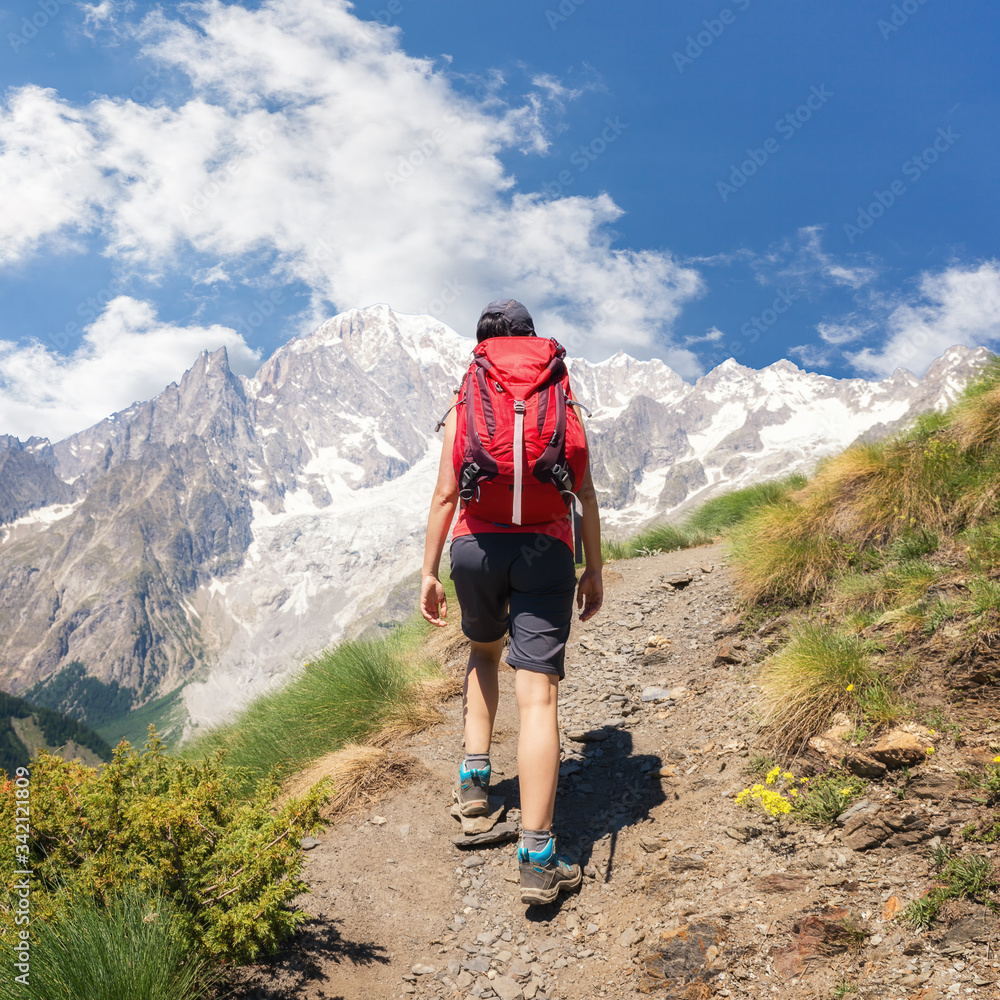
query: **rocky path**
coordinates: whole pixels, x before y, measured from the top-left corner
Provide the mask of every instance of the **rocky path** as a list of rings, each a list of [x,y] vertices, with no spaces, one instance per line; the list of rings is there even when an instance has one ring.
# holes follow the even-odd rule
[[[445,706],[446,721],[415,738],[405,750],[418,761],[412,783],[333,825],[309,854],[305,875],[312,892],[301,904],[314,918],[277,962],[248,971],[237,996],[258,1000],[291,996],[308,1000],[407,998],[570,1000],[634,996],[637,990],[663,997],[863,997],[882,998],[997,997],[997,919],[974,907],[953,914],[945,932],[919,935],[891,919],[932,878],[923,842],[936,829],[951,829],[971,809],[944,777],[928,774],[930,791],[902,819],[898,831],[925,831],[894,847],[876,837],[862,852],[847,845],[860,824],[785,829],[736,805],[733,798],[747,783],[753,728],[749,663],[763,654],[767,637],[740,641],[721,549],[710,547],[615,563],[608,571],[606,603],[598,618],[574,628],[560,700],[563,758],[555,824],[560,848],[586,866],[582,888],[547,907],[524,907],[519,900],[514,841],[474,850],[452,844],[462,830],[448,812],[461,746],[461,704],[456,697]],[[502,667],[503,693],[493,749],[494,794],[503,799],[507,822],[517,822],[516,718],[510,671]],[[861,814],[893,836],[895,789],[873,785]]]

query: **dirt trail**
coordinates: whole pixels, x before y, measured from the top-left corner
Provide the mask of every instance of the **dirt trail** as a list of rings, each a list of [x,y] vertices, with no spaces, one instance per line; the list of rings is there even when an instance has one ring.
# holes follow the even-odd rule
[[[952,930],[937,937],[910,932],[888,918],[931,877],[925,849],[910,845],[859,852],[844,844],[845,829],[780,828],[735,805],[734,796],[750,782],[746,770],[753,730],[749,663],[763,654],[766,637],[740,642],[722,550],[715,546],[614,563],[607,571],[605,608],[592,622],[574,625],[560,698],[563,759],[555,825],[560,849],[588,867],[581,889],[550,906],[526,908],[519,902],[515,844],[464,851],[451,844],[461,829],[448,812],[461,748],[461,699],[445,704],[445,721],[411,740],[403,749],[419,761],[413,783],[331,826],[308,856],[305,875],[312,892],[301,904],[314,918],[276,962],[249,970],[237,995],[252,1000],[293,997],[309,1000],[452,997],[515,1000],[618,998],[654,990],[659,997],[921,997],[997,997],[996,923],[977,910],[953,914]],[[511,670],[502,666],[502,696],[493,749],[494,791],[512,811],[519,805],[515,758],[518,729]],[[919,800],[927,824],[961,820],[945,789]],[[872,808],[895,799],[891,789],[871,787]],[[440,645],[457,654],[458,627],[453,623]],[[596,730],[600,739],[572,739]]]

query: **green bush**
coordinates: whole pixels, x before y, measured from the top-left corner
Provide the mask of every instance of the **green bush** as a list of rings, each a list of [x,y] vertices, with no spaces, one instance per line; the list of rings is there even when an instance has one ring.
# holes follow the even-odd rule
[[[177,908],[161,895],[148,898],[132,887],[103,905],[91,898],[71,899],[48,921],[31,924],[36,940],[29,947],[28,989],[14,977],[22,974],[9,947],[0,968],[0,1000],[20,1000],[29,995],[36,1000],[195,1000],[208,996],[221,975],[206,958],[193,951],[181,930],[182,918]]]
[[[298,876],[303,862],[299,838],[317,828],[326,790],[317,784],[305,796],[277,805],[278,788],[273,775],[259,782],[250,798],[238,796],[247,775],[224,765],[222,753],[199,760],[183,760],[166,755],[153,729],[142,753],[123,741],[114,751],[111,762],[99,770],[40,752],[30,773],[30,832],[26,843],[16,844],[13,837],[0,838],[0,861],[6,874],[22,867],[27,852],[28,866],[33,870],[32,917],[47,922],[63,913],[63,899],[88,900],[107,907],[128,886],[150,897],[160,894],[177,908],[176,928],[188,945],[215,959],[247,962],[272,949],[306,917],[287,904],[307,887]],[[14,831],[18,787],[8,779],[0,790],[0,825]],[[0,930],[9,934],[15,913],[9,906],[0,910]],[[7,874],[9,890],[17,878]]]

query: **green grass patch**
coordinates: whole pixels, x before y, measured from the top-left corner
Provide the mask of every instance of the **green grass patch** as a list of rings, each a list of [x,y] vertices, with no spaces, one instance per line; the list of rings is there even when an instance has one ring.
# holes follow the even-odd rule
[[[277,766],[286,776],[351,741],[359,741],[407,710],[414,681],[433,673],[433,666],[420,659],[417,644],[412,640],[418,626],[405,626],[386,639],[347,641],[316,656],[284,687],[253,700],[232,722],[211,730],[182,749],[186,757],[199,756],[224,749],[228,765],[244,769],[254,782],[263,778]]]
[[[974,616],[983,616],[991,614],[1000,614],[1000,582],[979,577],[970,580],[968,584],[971,596],[969,608]]]
[[[171,748],[176,746],[183,733],[183,722],[186,716],[181,687],[144,705],[109,719],[96,731],[114,747],[124,738],[133,746],[141,746],[145,740],[150,725],[154,726],[166,747]]]
[[[602,555],[605,560],[622,559],[683,549],[710,543],[717,537],[733,529],[759,507],[776,502],[805,485],[807,477],[800,475],[792,475],[757,484],[727,493],[707,501],[692,512],[680,523],[653,526],[626,540],[602,540]]]
[[[1000,909],[995,898],[998,886],[993,874],[994,862],[990,856],[972,854],[954,855],[946,849],[936,851],[932,856],[932,863],[939,869],[938,884],[932,887],[922,896],[911,902],[900,915],[902,919],[918,930],[926,930],[933,924],[941,907],[950,899],[971,899],[985,904],[996,913]]]
[[[756,484],[724,494],[707,501],[691,513],[685,523],[691,529],[713,536],[721,535],[746,519],[752,512],[765,505],[772,504],[784,499],[789,494],[806,486],[807,476],[795,474]]]
[[[689,548],[700,545],[708,544],[713,541],[713,537],[688,528],[684,525],[672,525],[667,524],[652,526],[625,540],[602,540],[602,560],[626,559]]]
[[[816,775],[800,783],[797,796],[793,799],[792,806],[794,815],[803,821],[816,826],[828,826],[857,799],[864,794],[867,784],[863,779],[838,772],[829,771],[822,774]]]
[[[826,625],[802,624],[794,631],[788,643],[772,656],[762,667],[760,681],[763,692],[763,730],[775,746],[792,749],[804,740],[827,727],[836,713],[843,712],[860,723],[866,719],[889,722],[898,712],[891,681],[874,666],[869,648],[857,636],[838,632]]]
[[[36,937],[30,946],[30,996],[38,1000],[197,1000],[209,997],[223,975],[188,942],[179,930],[179,913],[165,896],[148,897],[131,888],[105,906],[91,899],[69,899],[63,907],[49,922],[32,921],[32,930]],[[5,948],[4,974],[0,980],[0,1000],[23,1000],[29,990],[14,978],[19,974],[9,956],[12,948]]]

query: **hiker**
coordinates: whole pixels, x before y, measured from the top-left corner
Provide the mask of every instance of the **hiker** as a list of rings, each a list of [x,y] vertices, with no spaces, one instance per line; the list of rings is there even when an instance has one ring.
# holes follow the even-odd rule
[[[439,578],[440,560],[455,511],[459,508],[451,546],[451,572],[462,614],[462,630],[471,643],[463,697],[465,750],[456,790],[461,815],[476,816],[489,813],[490,745],[498,701],[498,668],[508,633],[507,664],[515,669],[515,690],[520,719],[518,759],[522,830],[518,851],[522,902],[544,904],[581,883],[581,868],[556,852],[551,830],[560,763],[557,699],[573,612],[574,593],[582,622],[596,614],[603,602],[600,521],[579,406],[572,400],[561,347],[553,340],[537,338],[528,309],[513,299],[489,303],[479,319],[473,363],[444,420],[445,438],[427,528],[421,590],[421,613],[433,625],[444,626],[447,612],[445,592]],[[581,544],[587,564],[577,584],[574,554]]]

